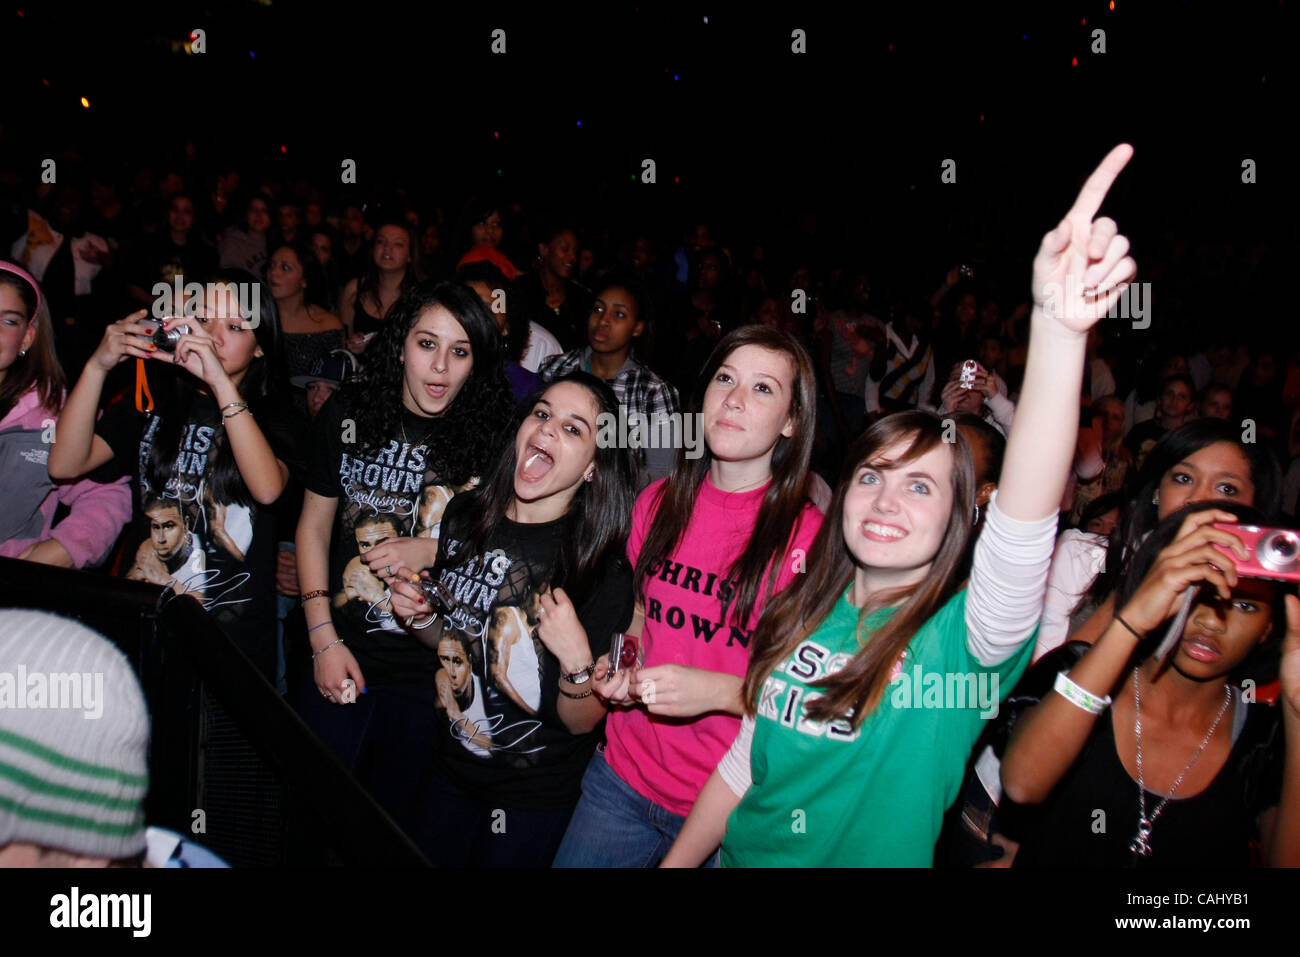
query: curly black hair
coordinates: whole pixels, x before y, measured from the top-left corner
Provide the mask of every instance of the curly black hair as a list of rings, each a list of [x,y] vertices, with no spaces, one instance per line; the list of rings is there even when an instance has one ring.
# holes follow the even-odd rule
[[[364,354],[360,375],[343,386],[340,398],[356,420],[359,434],[365,436],[363,450],[372,454],[397,434],[403,409],[402,396],[404,373],[402,358],[408,335],[420,315],[438,305],[448,310],[464,329],[471,343],[472,372],[444,414],[430,422],[429,465],[441,480],[458,486],[485,473],[498,452],[510,425],[514,404],[504,369],[499,333],[492,317],[473,289],[459,283],[423,281],[408,288],[392,307],[381,329]]]

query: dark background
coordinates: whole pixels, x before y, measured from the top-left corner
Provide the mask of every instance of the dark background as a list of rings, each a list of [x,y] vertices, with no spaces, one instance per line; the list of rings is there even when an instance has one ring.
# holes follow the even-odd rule
[[[1286,260],[1295,239],[1296,159],[1286,148],[1293,139],[1295,14],[1282,2],[1219,3],[1134,0],[1036,3],[788,5],[783,9],[612,3],[591,10],[365,3],[209,2],[170,1],[120,5],[20,4],[0,15],[6,95],[0,110],[0,168],[30,189],[42,158],[74,150],[94,169],[113,168],[124,180],[143,162],[155,171],[234,162],[246,172],[287,182],[301,176],[330,193],[344,157],[358,160],[358,188],[372,196],[397,186],[455,219],[464,195],[492,187],[521,202],[528,215],[561,215],[618,237],[645,227],[673,243],[695,219],[708,219],[722,244],[746,252],[754,241],[791,259],[863,257],[877,270],[931,289],[956,260],[981,264],[992,283],[1022,289],[1035,243],[1066,209],[1081,178],[1120,139],[1134,143],[1137,153],[1107,205],[1131,237],[1144,279],[1181,244],[1204,247],[1267,245],[1272,259]],[[206,53],[188,56],[181,45],[198,26],[206,30]],[[642,184],[638,176],[645,156],[656,160],[658,183]],[[807,30],[807,54],[791,54],[791,29]],[[491,30],[506,30],[507,54],[491,54]],[[945,158],[957,161],[957,183],[939,182]],[[1245,158],[1257,162],[1257,184],[1240,182]],[[1089,51],[1097,27],[1106,30],[1106,53]],[[1195,289],[1180,289],[1175,300],[1197,301]]]

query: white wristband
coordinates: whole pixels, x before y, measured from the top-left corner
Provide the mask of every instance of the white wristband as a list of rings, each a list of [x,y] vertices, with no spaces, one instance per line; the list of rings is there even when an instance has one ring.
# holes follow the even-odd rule
[[[1078,685],[1069,678],[1066,672],[1058,672],[1054,686],[1054,690],[1076,706],[1094,715],[1099,715],[1113,703],[1111,697],[1100,698]]]

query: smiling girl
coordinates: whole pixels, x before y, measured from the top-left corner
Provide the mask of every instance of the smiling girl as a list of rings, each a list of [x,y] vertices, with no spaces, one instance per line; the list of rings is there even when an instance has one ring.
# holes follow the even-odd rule
[[[628,546],[644,614],[644,662],[594,689],[614,707],[607,728],[607,747],[594,757],[583,781],[583,798],[556,860],[557,866],[652,866],[665,855],[700,790],[737,732],[743,705],[739,691],[749,658],[751,634],[765,603],[801,573],[802,561],[821,523],[821,513],[806,499],[805,486],[815,422],[815,382],[810,358],[793,336],[764,326],[747,326],[726,336],[712,352],[697,388],[694,407],[701,410],[705,447],[700,458],[681,457],[671,477],[648,487],[637,499]]]
[[[48,436],[64,398],[64,376],[56,356],[48,308],[36,279],[19,266],[0,260],[0,496],[6,505],[0,521],[0,555],[66,567],[85,567],[102,561],[113,545],[131,513],[130,492],[125,478],[106,484],[84,479],[74,483],[53,481],[47,471]],[[61,504],[71,510],[55,528],[54,520]]]
[[[137,500],[127,545],[128,569],[142,568],[136,558],[153,548],[150,519],[142,505],[152,495],[179,504],[185,526],[206,549],[204,571],[176,578],[169,575],[139,576],[156,584],[171,584],[178,591],[202,591],[206,606],[265,674],[272,675],[275,664],[273,533],[270,510],[287,484],[293,441],[290,429],[267,393],[267,378],[276,353],[278,331],[271,309],[243,318],[238,284],[253,280],[243,272],[230,272],[207,283],[202,304],[186,303],[186,318],[167,320],[167,327],[188,326],[190,331],[179,336],[172,354],[152,344],[143,310],[109,326],[67,401],[49,457],[49,472],[55,479],[81,476],[116,459],[123,470],[133,473]],[[110,408],[97,423],[95,418],[106,376],[116,365],[132,357],[172,363],[179,368],[172,396],[156,411],[141,411],[125,400]],[[155,385],[166,380],[155,372]]]
[[[412,836],[440,866],[549,866],[578,798],[580,779],[595,746],[604,707],[592,690],[607,670],[596,662],[632,616],[631,574],[622,553],[632,500],[631,465],[626,450],[598,441],[598,417],[616,412],[616,399],[609,387],[583,372],[561,378],[532,398],[509,445],[479,490],[454,498],[443,515],[439,558],[427,577],[445,587],[450,604],[432,609],[406,567],[393,587],[395,613],[410,617],[414,634],[440,654],[435,676],[440,718],[434,732],[435,763],[422,794],[426,826]]]
[[[1066,218],[1042,240],[1033,268],[1033,327],[1020,407],[1008,440],[1001,476],[975,549],[968,587],[962,587],[962,559],[974,521],[974,478],[969,446],[928,412],[906,412],[880,419],[855,443],[808,561],[808,573],[774,598],[760,621],[742,695],[746,716],[736,740],[705,785],[664,865],[697,866],[721,843],[724,866],[930,866],[945,811],[957,796],[966,760],[992,705],[1005,696],[1028,663],[1056,527],[1056,514],[1073,456],[1087,332],[1122,294],[1136,267],[1112,219],[1092,219],[1133,150],[1121,144],[1093,172]],[[961,698],[943,696],[960,678]]]

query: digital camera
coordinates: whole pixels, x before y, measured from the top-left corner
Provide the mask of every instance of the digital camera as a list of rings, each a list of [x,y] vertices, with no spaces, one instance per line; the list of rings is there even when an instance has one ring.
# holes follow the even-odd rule
[[[443,581],[422,580],[420,586],[432,610],[440,614],[449,614],[455,605],[454,597],[449,587]]]
[[[180,336],[191,332],[191,327],[187,324],[180,324],[173,326],[169,329],[164,329],[162,321],[155,319],[142,319],[138,324],[150,329],[150,340],[158,349],[170,353],[174,353]]]
[[[643,662],[640,643],[637,636],[620,633],[616,633],[612,638],[609,656],[610,668],[606,676],[606,680],[611,680],[620,672],[640,666]]]
[[[1243,562],[1225,547],[1217,544],[1213,546],[1228,555],[1234,563],[1238,575],[1243,577],[1272,579],[1293,582],[1300,581],[1300,533],[1290,529],[1231,523],[1215,523],[1214,527],[1237,535],[1251,554],[1251,558]]]

